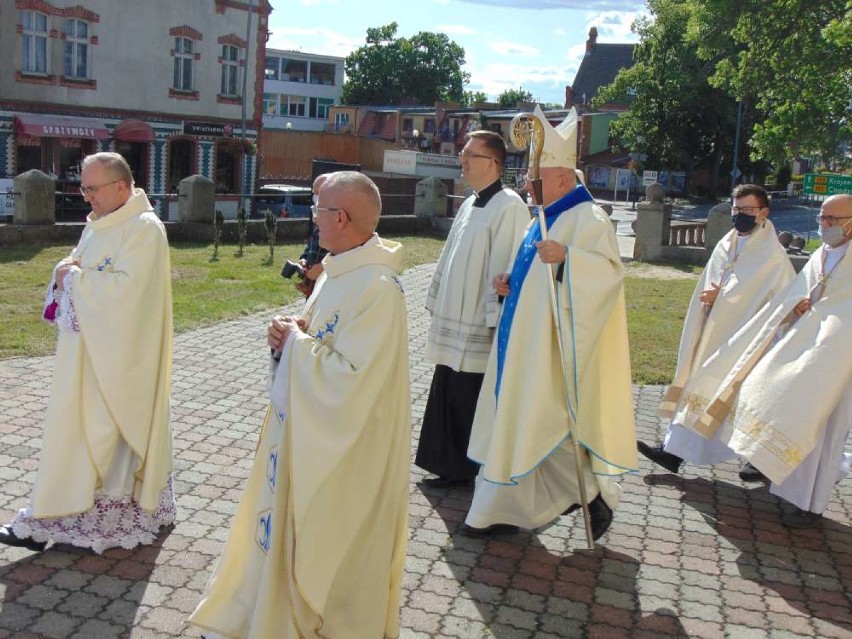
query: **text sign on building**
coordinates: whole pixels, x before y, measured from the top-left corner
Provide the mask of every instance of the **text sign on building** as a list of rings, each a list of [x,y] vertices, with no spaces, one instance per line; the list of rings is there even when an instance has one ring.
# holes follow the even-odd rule
[[[193,135],[217,137],[231,137],[233,134],[233,126],[227,124],[203,122],[184,122],[183,127],[183,133],[187,135]]]
[[[0,179],[0,217],[5,216],[12,216],[14,213],[14,199],[13,190],[14,181],[12,178],[6,179]]]
[[[852,193],[852,176],[807,173],[804,177],[803,186],[803,193],[809,195],[831,196],[829,195]]]
[[[642,185],[646,187],[657,182],[658,180],[658,171],[647,171],[643,171],[642,178]]]
[[[410,151],[385,151],[383,163],[383,172],[388,173],[394,173],[410,175],[415,175],[417,166],[417,153]]]

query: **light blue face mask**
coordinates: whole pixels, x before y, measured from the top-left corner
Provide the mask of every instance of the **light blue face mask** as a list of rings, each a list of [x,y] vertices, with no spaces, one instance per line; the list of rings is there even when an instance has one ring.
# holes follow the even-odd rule
[[[845,238],[845,225],[843,226],[835,226],[824,228],[821,225],[818,229],[818,234],[824,244],[832,248],[841,245]]]

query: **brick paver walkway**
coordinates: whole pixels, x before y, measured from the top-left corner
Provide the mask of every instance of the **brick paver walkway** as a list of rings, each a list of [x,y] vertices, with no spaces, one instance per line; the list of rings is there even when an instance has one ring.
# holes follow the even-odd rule
[[[681,477],[662,473],[643,460],[641,473],[625,479],[623,501],[612,528],[596,551],[586,551],[581,518],[563,517],[545,529],[489,541],[467,539],[456,532],[469,504],[469,491],[420,489],[421,471],[413,467],[411,481],[411,533],[402,610],[403,638],[456,637],[463,639],[637,638],[688,637],[743,639],[817,637],[852,637],[852,571],[852,481],[842,482],[820,528],[792,533],[779,524],[779,502],[764,488],[741,484],[735,463],[706,468],[689,467]],[[112,550],[100,555],[60,545],[38,555],[22,549],[0,547],[0,639],[151,637],[199,637],[199,632],[186,624],[221,548],[248,472],[266,401],[264,397],[266,313],[185,333],[176,338],[173,393],[178,523],[154,545],[130,551]],[[0,519],[5,522],[27,501],[41,444],[41,422],[53,366],[52,358],[0,360]],[[418,432],[433,367],[421,356],[429,321],[422,304],[432,267],[424,265],[403,276],[408,296],[414,431]],[[655,415],[661,387],[635,388],[639,436],[651,442],[657,438],[661,425]]]

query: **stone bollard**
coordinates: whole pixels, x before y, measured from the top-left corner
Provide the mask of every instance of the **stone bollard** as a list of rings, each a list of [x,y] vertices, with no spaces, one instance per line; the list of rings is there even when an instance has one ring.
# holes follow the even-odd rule
[[[178,192],[179,196],[178,207],[178,219],[182,222],[199,222],[213,224],[215,209],[215,196],[214,183],[206,177],[199,175],[193,175],[184,179],[179,183]]]
[[[663,202],[665,188],[661,185],[656,183],[648,186],[646,190],[646,201],[637,204],[637,216],[635,227],[634,259],[641,260],[650,260],[659,258],[662,254],[662,246],[668,245],[671,219],[671,205]]]
[[[415,195],[414,214],[419,217],[446,217],[448,199],[447,196],[447,188],[443,180],[433,176],[431,176],[417,182],[415,190]]]
[[[712,207],[708,214],[707,224],[705,231],[705,247],[711,252],[716,245],[732,228],[731,219],[731,203],[723,202]]]
[[[13,187],[13,192],[17,194],[14,201],[13,223],[23,225],[55,224],[55,195],[56,187],[54,179],[39,170],[34,169],[25,172],[14,178]]]

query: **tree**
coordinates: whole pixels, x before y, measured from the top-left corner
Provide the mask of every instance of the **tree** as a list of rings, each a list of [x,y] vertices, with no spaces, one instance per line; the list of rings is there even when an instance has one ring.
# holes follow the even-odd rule
[[[421,32],[409,38],[396,37],[398,25],[393,22],[385,26],[367,29],[366,44],[347,56],[345,63],[347,79],[343,87],[343,103],[371,105],[379,104],[396,105],[405,100],[412,100],[419,104],[432,104],[437,101],[463,101],[464,86],[469,80],[469,75],[460,69],[465,62],[464,49],[448,38],[445,33]]]
[[[629,110],[611,123],[611,132],[619,148],[646,155],[645,165],[654,168],[691,171],[701,165],[708,165],[714,175],[718,175],[720,163],[731,144],[734,123],[735,101],[724,92],[709,85],[708,78],[713,66],[698,58],[694,45],[686,41],[686,29],[695,8],[690,0],[649,0],[650,17],[640,18],[632,27],[641,39],[634,52],[635,65],[621,70],[611,85],[601,88],[593,102],[594,106],[609,102],[622,102],[634,96]]]
[[[788,0],[768,3],[758,0],[695,0],[701,9],[696,13],[690,36],[702,58],[714,61],[715,69],[709,81],[751,106],[755,110],[753,131],[748,141],[752,156],[779,163],[795,157],[816,155],[826,164],[849,165],[842,148],[852,142],[852,4],[846,0]],[[728,36],[719,36],[720,25],[727,29]]]
[[[520,86],[518,89],[507,89],[500,94],[497,99],[498,104],[502,107],[511,108],[516,106],[520,102],[530,102],[533,100],[533,96],[531,92],[523,90]]]
[[[487,94],[481,91],[464,91],[463,97],[461,102],[461,106],[466,107],[472,107],[475,103],[480,102],[487,102],[488,97]]]

